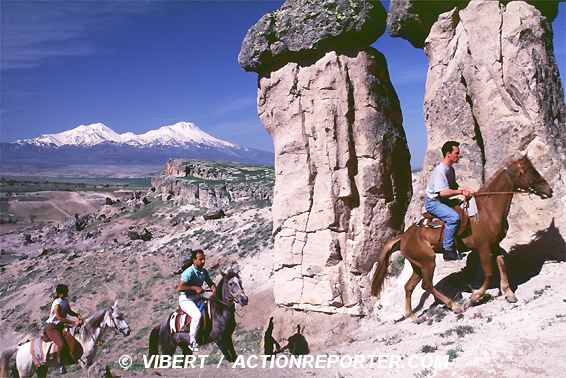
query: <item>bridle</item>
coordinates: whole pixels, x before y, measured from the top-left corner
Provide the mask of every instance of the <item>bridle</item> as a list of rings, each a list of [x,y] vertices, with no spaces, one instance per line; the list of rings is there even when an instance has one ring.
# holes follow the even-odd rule
[[[502,191],[486,192],[474,193],[473,195],[474,197],[490,195],[502,195],[525,194],[523,195],[532,194],[537,194],[531,187],[533,183],[533,180],[529,180],[529,185],[528,190],[521,190],[523,189],[508,191]],[[503,172],[505,176],[511,185],[515,188],[515,184],[511,178],[521,178],[525,172],[519,162],[516,163],[519,167],[519,175],[512,172],[506,167],[503,168]]]
[[[222,304],[226,306],[230,306],[230,305],[235,303],[237,296],[241,294],[243,291],[240,287],[240,290],[239,291],[235,293],[231,291],[227,284],[226,286],[228,291],[230,295],[230,300],[228,301],[229,303],[224,302],[224,301],[216,296],[216,299]],[[224,289],[223,292],[224,294]]]
[[[107,313],[110,318],[112,322],[112,327],[114,330],[116,335],[119,331],[123,336],[125,330],[129,329],[129,326],[127,326],[123,328],[119,327],[115,320],[114,316],[113,315],[113,308],[110,308],[110,311],[108,312]]]

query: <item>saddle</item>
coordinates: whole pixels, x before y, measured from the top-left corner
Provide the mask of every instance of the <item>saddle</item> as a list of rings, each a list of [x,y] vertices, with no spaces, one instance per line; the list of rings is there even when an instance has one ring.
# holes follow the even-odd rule
[[[59,353],[59,349],[55,343],[49,338],[45,332],[41,336],[35,338],[30,341],[30,354],[31,352],[33,362],[36,367],[44,364],[47,362],[49,357]],[[82,357],[83,351],[82,345],[77,341],[69,331],[66,328],[62,333],[68,348],[69,353],[63,356],[63,361],[67,364],[71,364],[78,363],[78,360]]]
[[[172,333],[188,332],[192,318],[179,307],[171,314],[169,319],[170,331]],[[203,299],[196,302],[196,304],[200,311],[202,315],[199,324],[199,330],[203,324],[206,320],[207,310],[206,312],[208,300]]]
[[[424,212],[421,219],[417,223],[417,227],[442,228],[441,233],[439,241],[443,239],[444,227],[445,222],[437,218],[433,215],[428,212]],[[465,236],[469,230],[470,226],[469,217],[463,208],[459,206],[453,208],[457,213],[460,219],[460,223],[456,232],[456,237],[461,238]]]

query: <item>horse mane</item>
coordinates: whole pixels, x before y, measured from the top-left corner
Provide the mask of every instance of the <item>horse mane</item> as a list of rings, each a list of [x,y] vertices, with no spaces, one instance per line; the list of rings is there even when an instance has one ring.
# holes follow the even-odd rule
[[[99,327],[103,321],[106,313],[108,309],[107,308],[95,311],[94,313],[88,316],[85,320],[83,327],[80,328],[80,333],[81,331],[86,339],[95,337],[94,336],[95,329]]]
[[[484,191],[491,186],[493,182],[497,179],[506,168],[513,163],[514,163],[526,158],[526,155],[519,158],[515,156],[511,156],[506,159],[501,163],[502,167],[500,168],[494,173],[491,176],[478,190],[478,192]]]

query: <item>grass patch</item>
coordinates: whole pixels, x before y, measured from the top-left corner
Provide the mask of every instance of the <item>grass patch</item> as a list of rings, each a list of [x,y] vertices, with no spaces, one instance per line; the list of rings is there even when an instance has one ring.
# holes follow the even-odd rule
[[[109,300],[110,299],[105,299],[98,304],[97,308],[104,309],[111,307],[114,304],[113,301]]]
[[[402,340],[400,336],[398,335],[393,335],[395,336],[391,336],[377,340],[387,346],[389,346],[397,344],[401,342]]]
[[[263,334],[262,332],[262,328],[257,328],[249,331],[245,331],[237,328],[233,336],[234,343],[237,354],[260,354],[260,345]]]
[[[449,362],[451,362],[458,357],[459,357],[461,352],[463,352],[463,349],[460,347],[455,347],[457,348],[450,349],[448,350],[446,354],[447,354],[449,358]]]
[[[396,277],[400,275],[404,267],[405,261],[405,257],[400,254],[393,260],[394,261],[390,264],[388,274],[390,276]]]
[[[439,322],[447,315],[449,311],[447,307],[443,305],[439,305],[432,307],[427,310],[427,315],[429,318],[428,323],[429,325],[433,323],[434,321]]]
[[[147,327],[140,328],[133,337],[134,340],[139,340],[143,338],[148,335],[152,327],[151,326],[147,326]]]
[[[142,285],[139,281],[135,281],[133,285],[128,294],[128,299],[140,298],[143,297],[143,293],[141,292],[142,286]]]
[[[449,336],[455,333],[456,334],[460,337],[462,337],[466,335],[466,334],[470,334],[474,333],[474,330],[472,326],[466,325],[459,325],[457,326],[449,329],[445,332],[440,334],[441,337],[444,337]]]
[[[145,285],[146,289],[148,287],[154,283],[158,280],[163,278],[161,274],[159,273],[155,273],[157,274],[152,275],[147,281]]]
[[[239,257],[249,256],[253,256],[261,247],[265,247],[271,242],[272,234],[272,222],[268,222],[257,227],[252,227],[248,229],[245,234],[243,234],[237,244],[238,253]]]
[[[28,333],[29,333],[32,335],[39,335],[39,334],[41,330],[41,326],[36,322],[30,322],[27,328]]]
[[[150,217],[152,216],[164,207],[170,203],[165,201],[164,201],[158,197],[153,199],[152,201],[139,210],[133,213],[128,219],[134,220],[142,218]]]

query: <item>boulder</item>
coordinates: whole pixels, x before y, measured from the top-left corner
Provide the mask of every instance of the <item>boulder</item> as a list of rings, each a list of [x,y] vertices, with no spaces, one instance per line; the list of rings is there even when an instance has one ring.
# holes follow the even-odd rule
[[[152,239],[152,233],[146,228],[144,228],[142,232],[131,230],[128,231],[128,237],[132,240],[137,240],[148,241]]]
[[[32,238],[32,235],[28,233],[24,233],[22,236],[23,244],[26,245],[31,244],[35,242]]]
[[[219,219],[225,216],[223,209],[219,208],[214,208],[209,210],[203,215],[203,219],[206,220],[210,220]]]
[[[278,68],[291,61],[314,61],[319,59],[327,52],[339,49],[357,49],[367,47],[383,34],[385,27],[386,12],[380,2],[367,0],[327,0],[323,2],[316,0],[287,0],[279,9],[263,16],[253,27],[249,29],[242,45],[238,58],[239,63],[246,71],[265,72]]]

